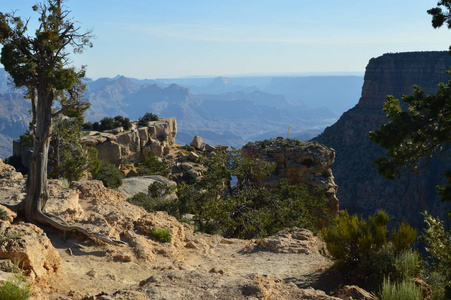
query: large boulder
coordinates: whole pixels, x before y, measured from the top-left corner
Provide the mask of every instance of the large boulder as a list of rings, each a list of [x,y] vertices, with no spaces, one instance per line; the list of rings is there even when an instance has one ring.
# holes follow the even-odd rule
[[[43,230],[33,224],[20,222],[17,224],[12,224],[7,221],[0,221],[0,236],[2,236],[0,243],[0,259],[8,259],[19,264],[26,274],[32,278],[44,278],[56,272],[60,268],[61,260],[59,255],[46,235]]]
[[[205,144],[200,136],[194,136],[193,140],[191,141],[190,146],[192,146],[196,149],[199,150],[203,150]]]

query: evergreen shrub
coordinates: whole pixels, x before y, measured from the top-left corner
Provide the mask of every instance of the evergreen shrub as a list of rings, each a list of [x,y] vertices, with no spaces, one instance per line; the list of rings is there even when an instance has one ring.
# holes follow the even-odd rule
[[[92,173],[93,179],[100,180],[102,181],[105,186],[105,187],[112,188],[117,188],[122,185],[122,180],[124,176],[123,172],[119,169],[113,164],[109,162],[105,161],[100,161],[100,165],[98,170],[97,171],[97,172]]]
[[[347,211],[341,211],[333,224],[323,229],[321,233],[330,254],[336,261],[335,267],[342,272],[345,278],[346,284],[355,284],[374,292],[379,290],[385,276],[390,276],[392,281],[397,282],[410,279],[419,274],[423,267],[420,257],[416,252],[409,250],[416,239],[416,230],[402,222],[398,229],[388,234],[387,226],[389,221],[388,215],[381,210],[367,220],[359,219],[356,215],[350,216]]]

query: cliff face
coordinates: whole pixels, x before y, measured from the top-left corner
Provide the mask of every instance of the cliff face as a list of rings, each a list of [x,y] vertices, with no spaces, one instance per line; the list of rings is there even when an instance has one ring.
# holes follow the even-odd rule
[[[451,56],[446,52],[418,52],[411,53],[386,54],[380,57],[371,59],[366,69],[361,98],[356,106],[342,115],[340,119],[333,125],[329,127],[315,140],[336,150],[336,159],[332,167],[339,188],[338,195],[340,202],[340,207],[352,213],[357,213],[361,215],[370,215],[379,209],[384,209],[393,217],[400,220],[406,220],[417,226],[423,226],[421,213],[425,210],[439,216],[444,217],[445,211],[435,189],[435,185],[444,183],[442,174],[445,169],[451,168],[451,160],[443,158],[432,160],[419,176],[403,175],[401,179],[393,181],[389,181],[378,175],[373,161],[377,158],[383,156],[386,151],[368,139],[369,131],[378,129],[387,120],[382,110],[387,95],[393,95],[398,98],[406,94],[411,94],[413,85],[420,85],[427,94],[435,92],[438,83],[450,81],[451,77],[445,73],[451,64]]]

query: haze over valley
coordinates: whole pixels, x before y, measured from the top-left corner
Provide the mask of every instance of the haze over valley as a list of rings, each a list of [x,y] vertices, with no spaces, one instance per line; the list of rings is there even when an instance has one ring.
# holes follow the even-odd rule
[[[340,76],[234,77],[155,79],[141,80],[119,76],[94,80],[86,80],[87,86],[85,96],[92,105],[86,113],[86,121],[99,121],[104,117],[113,117],[121,115],[135,121],[148,111],[162,117],[176,117],[179,129],[176,142],[188,145],[195,135],[199,135],[208,143],[240,147],[247,142],[287,135],[303,140],[311,139],[321,133],[325,127],[332,125],[345,111],[351,108],[359,101],[364,76]],[[19,91],[11,89],[5,71],[0,68],[0,97],[6,101],[0,101],[0,109],[5,112],[0,116],[1,158],[11,156],[11,139],[18,138],[28,127],[30,102],[23,99]]]

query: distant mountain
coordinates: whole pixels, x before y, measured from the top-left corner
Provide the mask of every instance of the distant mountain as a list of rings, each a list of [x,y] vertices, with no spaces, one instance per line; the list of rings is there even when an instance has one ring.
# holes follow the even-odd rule
[[[10,157],[12,154],[12,140],[14,140],[10,137],[2,134],[0,134],[0,158],[4,159],[5,158]]]
[[[32,107],[29,101],[23,98],[22,94],[18,93],[0,93],[0,133],[14,138],[20,136],[28,127],[28,123],[30,119],[29,109]]]
[[[353,107],[361,95],[361,90],[363,83],[363,76],[353,75],[339,75],[331,76],[319,75],[313,76],[259,76],[237,77],[195,78],[180,78],[145,80],[131,79],[134,83],[141,84],[157,84],[163,87],[166,87],[174,83],[189,88],[193,94],[212,94],[216,95],[237,92],[241,92],[250,93],[254,91],[259,91],[274,95],[280,95],[285,96],[288,101],[292,103],[305,105],[314,108],[326,107],[338,116]]]
[[[327,107],[332,111],[339,115],[351,108],[356,104],[356,99],[360,98],[360,94],[363,83],[363,77],[359,76],[312,76],[308,77],[273,77],[270,82],[262,91],[272,94],[278,94],[286,96],[289,100],[295,103],[302,103],[309,106],[316,107]]]
[[[318,133],[338,119],[340,113],[330,109],[325,101],[318,106],[319,101],[302,101],[290,99],[286,94],[295,95],[293,91],[283,91],[283,88],[275,88],[284,81],[277,82],[273,77],[237,77],[154,79],[137,79],[118,76],[112,78],[102,78],[95,80],[86,79],[87,88],[85,96],[92,104],[86,115],[86,121],[98,121],[107,116],[123,115],[135,120],[147,112],[153,112],[162,117],[176,117],[179,125],[178,142],[184,144],[189,143],[194,135],[200,135],[210,144],[226,144],[239,147],[248,141],[287,135],[290,126],[290,137],[309,137]],[[28,128],[30,103],[24,100],[20,93],[8,86],[7,73],[0,68],[0,133],[10,138],[16,138]],[[311,87],[319,89],[318,93],[322,93],[329,80],[328,78],[322,86],[318,85]],[[336,86],[337,90],[329,93],[337,95],[347,94]],[[264,91],[269,86],[278,93]],[[336,102],[339,97],[330,99],[330,102]],[[349,84],[344,83],[341,87],[348,88]]]
[[[179,129],[177,141],[184,144],[189,143],[194,135],[199,135],[213,144],[226,144],[238,147],[249,141],[262,137],[268,138],[285,135],[291,125],[293,134],[317,128],[323,128],[337,119],[337,115],[326,108],[309,108],[303,105],[292,105],[283,95],[273,95],[258,91],[252,88],[250,92],[240,91],[217,95],[207,94],[193,94],[188,88],[175,84],[165,87],[154,84],[146,84],[138,85],[126,77],[121,78],[89,82],[87,96],[92,105],[87,114],[87,119],[92,121],[99,120],[102,115],[114,116],[120,114],[133,119],[139,118],[146,112],[151,112],[163,117],[176,117]],[[227,81],[223,78],[212,82],[221,82],[227,85]]]
[[[229,78],[223,77],[216,77],[208,84],[204,86],[190,86],[191,93],[200,94],[221,94],[233,92],[245,92],[250,93],[259,89],[255,86],[250,86],[234,85]]]
[[[0,68],[0,93],[9,93],[13,92],[13,88],[9,83],[9,77],[7,72],[2,68]]]

